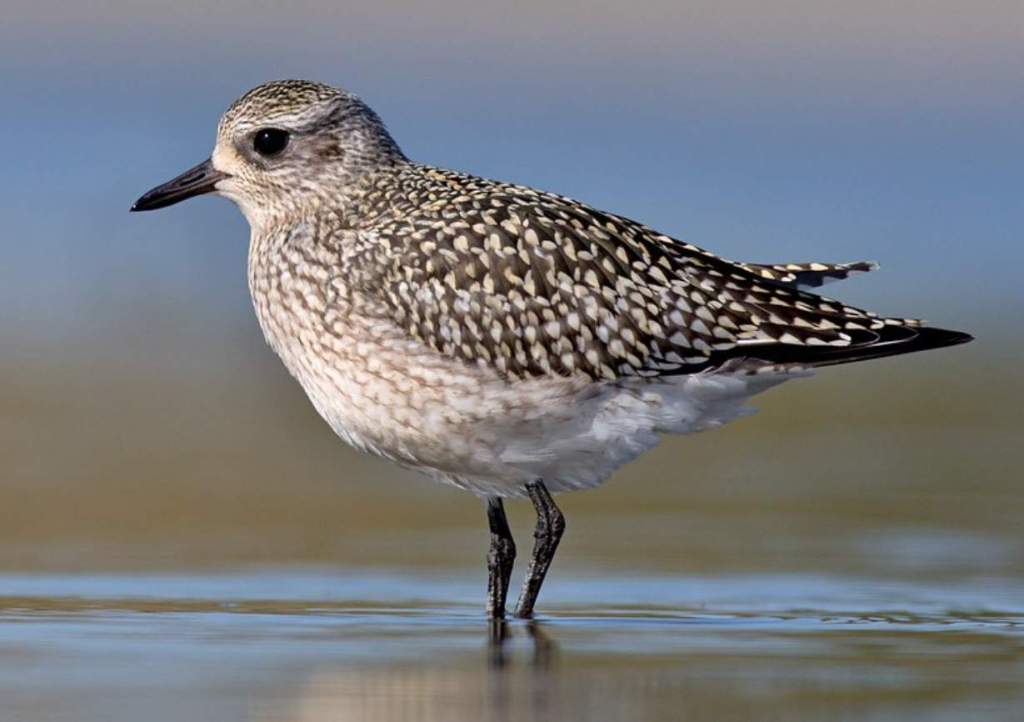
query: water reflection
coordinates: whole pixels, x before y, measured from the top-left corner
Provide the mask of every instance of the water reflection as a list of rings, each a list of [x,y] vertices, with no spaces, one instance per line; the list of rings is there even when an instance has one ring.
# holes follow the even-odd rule
[[[509,647],[514,634],[522,634],[530,643],[529,666],[539,668],[546,668],[551,665],[558,647],[554,640],[545,631],[542,624],[534,619],[524,621],[515,626],[506,619],[488,620],[488,660],[490,668],[499,670],[505,667],[509,660]]]
[[[986,719],[1010,719],[1024,700],[1024,688],[1018,676],[1024,669],[1019,641],[1003,646],[983,633],[934,635],[890,630],[864,638],[855,630],[829,633],[822,629],[789,635],[748,626],[744,634],[734,634],[727,624],[717,629],[714,643],[699,631],[666,624],[652,633],[664,639],[676,638],[674,650],[652,644],[648,654],[626,654],[601,642],[604,633],[630,625],[627,619],[585,625],[586,635],[555,621],[549,625],[507,625],[497,661],[493,645],[488,648],[489,665],[480,654],[425,654],[412,663],[355,665],[343,663],[317,668],[297,687],[289,704],[264,711],[258,722],[396,721],[413,719],[428,722],[513,722],[524,720],[759,719],[816,720],[863,716],[881,720],[961,719],[986,709]],[[568,653],[552,656],[554,635],[563,637],[573,647]],[[704,641],[692,646],[681,639],[692,633]],[[509,644],[510,637],[527,644]]]
[[[1015,579],[977,579],[960,586],[792,575],[568,578],[550,588],[544,617],[489,625],[479,608],[479,579],[454,580],[424,576],[263,570],[236,574],[114,575],[0,575],[0,719],[64,722],[213,721],[283,722],[372,721],[518,722],[522,720],[763,719],[812,720],[846,718],[885,720],[1016,719],[1024,700],[1024,587]]]

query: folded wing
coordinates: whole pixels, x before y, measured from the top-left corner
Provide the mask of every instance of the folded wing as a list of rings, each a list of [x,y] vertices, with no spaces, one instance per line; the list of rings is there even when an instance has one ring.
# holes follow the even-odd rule
[[[964,333],[923,328],[916,320],[884,318],[801,289],[874,267],[869,263],[765,266],[732,262],[624,218],[605,213],[564,197],[451,172],[434,171],[427,186],[418,175],[416,189],[402,189],[401,198],[421,198],[421,203],[406,203],[363,238],[364,252],[388,260],[363,266],[373,271],[361,277],[358,263],[350,263],[352,282],[378,301],[382,312],[414,337],[444,354],[493,368],[512,378],[584,374],[606,380],[691,373],[736,365],[735,358],[815,367],[939,347],[970,340]]]

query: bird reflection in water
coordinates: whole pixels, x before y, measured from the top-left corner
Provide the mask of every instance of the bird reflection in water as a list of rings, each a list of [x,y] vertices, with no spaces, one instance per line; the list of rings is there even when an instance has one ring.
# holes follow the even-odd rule
[[[523,630],[530,641],[531,651],[529,667],[546,668],[551,666],[557,653],[557,644],[544,630],[541,624],[532,619],[514,627]],[[509,660],[508,656],[510,640],[514,637],[513,626],[504,619],[492,619],[488,621],[489,629],[488,647],[489,657],[489,666],[493,669],[500,669],[505,667]]]
[[[537,621],[493,621],[485,629],[484,655],[471,651],[415,656],[403,664],[354,663],[316,669],[303,678],[296,692],[281,704],[259,710],[254,722],[339,722],[372,720],[382,722],[413,719],[423,722],[500,722],[525,719],[563,718],[566,705],[580,706],[582,686],[573,683],[567,691],[557,672],[558,646]]]

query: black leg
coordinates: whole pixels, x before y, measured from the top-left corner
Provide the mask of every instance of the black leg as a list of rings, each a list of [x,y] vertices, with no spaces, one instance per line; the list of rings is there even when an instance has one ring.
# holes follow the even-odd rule
[[[501,497],[488,497],[486,501],[487,505],[487,513],[490,531],[490,546],[488,556],[488,583],[487,616],[492,619],[503,619],[505,615],[505,607],[516,551],[514,541],[505,514]]]
[[[565,527],[564,517],[541,480],[526,485],[526,489],[537,513],[537,522],[534,533],[535,543],[527,574],[515,612],[515,616],[521,618],[530,618],[546,574],[552,561]]]

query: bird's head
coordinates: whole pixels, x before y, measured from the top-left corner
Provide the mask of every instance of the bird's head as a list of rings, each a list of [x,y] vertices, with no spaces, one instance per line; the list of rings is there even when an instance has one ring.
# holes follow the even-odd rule
[[[135,201],[133,212],[165,207],[197,195],[215,192],[236,202],[251,223],[259,223],[263,218],[297,213],[324,199],[340,200],[339,196],[366,174],[405,160],[403,155],[377,115],[357,97],[345,91],[322,84],[304,81],[288,80],[261,84],[234,102],[220,119],[215,147],[210,158],[168,182],[154,188]]]

